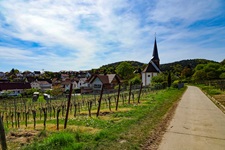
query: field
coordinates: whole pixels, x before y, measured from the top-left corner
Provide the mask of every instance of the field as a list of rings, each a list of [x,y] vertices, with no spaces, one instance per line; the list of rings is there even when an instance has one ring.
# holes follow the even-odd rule
[[[167,112],[180,97],[185,89],[171,89],[159,90],[143,89],[140,94],[140,89],[130,91],[124,91],[119,94],[118,109],[116,110],[116,103],[118,98],[116,93],[110,94],[103,94],[101,98],[98,96],[92,96],[88,95],[84,96],[76,96],[71,98],[71,104],[68,114],[68,121],[65,130],[65,117],[67,106],[67,99],[58,100],[47,103],[43,102],[36,102],[26,101],[26,105],[22,99],[1,103],[1,116],[3,116],[4,123],[7,135],[7,139],[8,149],[90,149],[138,149],[143,148],[153,129],[157,127]],[[98,115],[98,108],[101,108]],[[101,99],[101,104],[98,102]]]

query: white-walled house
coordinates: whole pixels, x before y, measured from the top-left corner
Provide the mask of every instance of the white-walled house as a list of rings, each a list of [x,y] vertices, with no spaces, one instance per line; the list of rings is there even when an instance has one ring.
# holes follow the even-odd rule
[[[31,88],[35,89],[39,89],[37,90],[41,89],[40,86],[40,85],[38,81],[34,81],[30,83],[31,87]]]
[[[61,83],[62,87],[63,88],[65,92],[70,90],[71,82],[73,86],[73,89],[75,89],[79,86],[78,85],[77,81],[70,81],[66,80],[68,81],[64,81]]]
[[[161,72],[159,68],[160,68],[160,60],[159,58],[157,46],[156,40],[155,38],[155,42],[154,45],[152,58],[146,67],[142,72],[142,80],[143,86],[147,86],[152,84],[151,83],[152,77],[159,75],[157,74]]]
[[[43,81],[39,81],[37,80],[35,81],[34,81],[30,83],[31,87],[31,88],[38,89],[44,91],[52,89],[52,83],[49,82],[44,80]]]
[[[109,90],[113,90],[115,86],[119,84],[121,82],[119,76],[115,74],[105,74],[107,75],[101,74],[96,74],[98,75],[94,75],[90,78],[89,82],[90,86],[91,87],[93,91],[100,91],[102,87],[103,83],[104,85],[104,89]]]
[[[79,80],[77,84],[77,88],[81,89],[79,88],[83,87],[89,87],[89,83],[87,82],[87,78],[79,78]]]

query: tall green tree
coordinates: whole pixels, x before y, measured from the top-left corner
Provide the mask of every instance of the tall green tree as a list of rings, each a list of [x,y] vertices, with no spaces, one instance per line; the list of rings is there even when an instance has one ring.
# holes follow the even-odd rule
[[[130,63],[124,62],[120,63],[116,68],[116,73],[122,78],[126,80],[128,80],[132,78],[133,76],[134,78],[133,70],[134,72],[134,68],[133,67]]]

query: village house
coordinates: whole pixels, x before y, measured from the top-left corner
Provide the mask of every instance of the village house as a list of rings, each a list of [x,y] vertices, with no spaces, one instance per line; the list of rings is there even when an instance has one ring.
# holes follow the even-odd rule
[[[64,81],[69,78],[69,75],[67,74],[61,74],[61,80]]]
[[[101,89],[104,83],[104,90],[109,92],[114,90],[114,87],[120,83],[121,81],[120,82],[120,77],[118,75],[114,74],[98,74],[91,76],[89,80],[88,79],[90,86],[90,87],[94,93],[99,92],[100,92]]]
[[[51,81],[47,80],[36,80],[30,83],[30,84],[32,88],[40,90],[44,92],[45,91],[52,89],[52,85]]]
[[[4,82],[2,83],[0,83],[0,95],[4,94],[8,94],[10,96],[18,96],[18,95],[23,93],[25,91],[23,90],[30,89],[31,89],[31,85],[28,83],[13,83],[7,82],[9,83]]]
[[[154,45],[152,58],[146,67],[142,72],[142,80],[143,86],[147,86],[151,84],[152,77],[156,76],[161,72],[159,68],[160,68],[160,61],[158,53],[156,38],[155,39]]]
[[[66,80],[61,82],[62,87],[65,92],[70,90],[71,83],[73,85],[73,89],[76,89],[78,87],[78,83],[77,80],[72,79],[74,80],[72,80],[68,79]]]

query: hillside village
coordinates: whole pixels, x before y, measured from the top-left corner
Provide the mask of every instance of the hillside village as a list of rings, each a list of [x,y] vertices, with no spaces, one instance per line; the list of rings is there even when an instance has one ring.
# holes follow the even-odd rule
[[[115,74],[92,74],[88,71],[78,71],[80,72],[72,71],[64,71],[52,73],[53,78],[49,77],[46,77],[46,73],[45,72],[37,71],[32,72],[26,71],[27,72],[13,74],[13,78],[9,80],[12,75],[12,73],[8,73],[0,72],[0,87],[1,95],[2,95],[7,92],[8,92],[9,95],[14,96],[18,96],[18,95],[23,93],[25,91],[23,90],[33,89],[37,91],[45,92],[47,91],[58,87],[59,88],[65,93],[69,91],[71,83],[73,85],[73,89],[77,89],[84,90],[81,92],[86,93],[84,92],[99,91],[101,88],[102,83],[106,84],[110,84],[112,86],[108,86],[109,89],[113,89],[115,85],[116,85],[120,82],[120,78]]]

